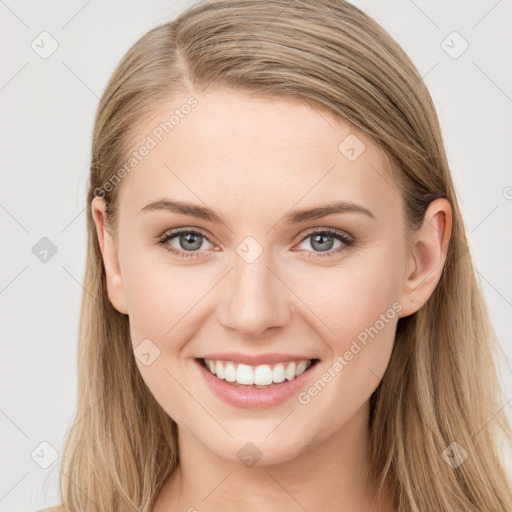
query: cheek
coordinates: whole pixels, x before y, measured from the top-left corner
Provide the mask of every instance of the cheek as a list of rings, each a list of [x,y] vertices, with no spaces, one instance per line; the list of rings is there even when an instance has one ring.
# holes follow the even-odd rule
[[[128,289],[130,296],[130,312],[129,316],[131,339],[137,366],[143,379],[156,400],[173,420],[181,424],[191,415],[199,422],[202,412],[190,407],[190,395],[185,391],[188,387],[185,371],[180,360],[181,347],[190,339],[190,320],[194,313],[192,306],[198,299],[196,286],[188,280],[188,284],[179,269],[164,269],[162,265],[155,264],[130,275],[134,278],[130,281]]]
[[[165,262],[165,250],[162,248],[162,254],[142,256],[138,259],[134,258],[127,273],[128,277],[126,292],[128,296],[129,310],[132,337],[134,344],[139,340],[150,337],[160,344],[168,343],[180,332],[187,323],[188,318],[194,314],[194,306],[208,290],[208,277],[203,273],[191,271],[192,267],[181,267],[175,264]]]
[[[316,279],[310,276],[301,288],[302,297],[314,314],[310,316],[314,331],[322,333],[329,353],[322,380],[314,389],[305,390],[304,403],[317,394],[322,394],[323,398],[315,399],[318,405],[325,400],[326,407],[334,393],[352,411],[366,401],[379,383],[387,367],[394,343],[396,328],[402,307],[398,300],[400,287],[401,265],[391,245],[367,253],[364,258],[351,260],[347,265],[329,269],[330,278]]]
[[[193,337],[199,326],[204,321],[203,312],[204,299],[215,282],[210,271],[205,268],[181,266],[166,262],[164,257],[145,254],[137,255],[133,250],[131,260],[126,267],[126,292],[128,297],[131,340],[135,353],[136,362],[142,377],[155,398],[171,417],[178,421],[190,402],[190,395],[186,392],[188,367],[184,366],[192,363],[184,358],[183,349]],[[150,356],[138,358],[138,354],[150,352]],[[151,364],[144,364],[149,357]],[[193,413],[200,415],[200,410]]]
[[[313,413],[316,418],[329,418],[329,422],[322,426],[323,435],[327,436],[333,434],[349,421],[352,416],[366,403],[379,384],[388,365],[393,347],[401,305],[393,299],[393,285],[384,283],[379,286],[371,286],[369,281],[363,282],[354,275],[343,280],[344,287],[334,287],[332,282],[326,292],[332,298],[332,302],[317,305],[322,314],[323,323],[316,320],[314,329],[326,333],[325,322],[331,331],[322,338],[330,355],[323,360],[316,379],[301,391],[297,397],[305,422]]]
[[[398,315],[396,311],[401,305],[394,304],[399,296],[401,274],[399,265],[391,266],[384,251],[376,251],[368,257],[351,260],[337,268],[322,269],[323,273],[312,271],[301,275],[300,279],[293,277],[294,288],[312,314],[308,316],[315,325],[315,330],[325,335],[333,349],[344,350],[347,341],[377,323],[377,328],[383,331],[391,319],[397,321]],[[384,326],[380,318],[387,313]]]

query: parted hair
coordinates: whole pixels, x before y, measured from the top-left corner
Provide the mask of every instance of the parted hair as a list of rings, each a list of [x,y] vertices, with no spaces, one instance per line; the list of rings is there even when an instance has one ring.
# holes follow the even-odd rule
[[[365,133],[383,149],[403,200],[406,226],[409,234],[421,226],[427,206],[434,198],[446,198],[452,206],[452,234],[441,278],[431,297],[416,313],[398,320],[395,342],[388,367],[370,402],[370,442],[372,471],[380,484],[390,489],[395,509],[400,512],[504,512],[512,510],[512,490],[500,452],[501,443],[510,443],[512,430],[500,410],[504,402],[497,375],[496,357],[499,347],[474,269],[433,102],[425,84],[411,60],[388,32],[360,9],[343,0],[210,0],[193,4],[174,19],[148,31],[127,51],[107,84],[96,111],[87,196],[87,251],[78,344],[78,399],[71,430],[66,439],[60,471],[61,505],[54,510],[69,512],[150,512],[160,488],[179,464],[177,426],[148,390],[135,363],[127,315],[120,314],[108,299],[105,270],[91,210],[92,198],[125,162],[140,124],[175,96],[218,86],[265,97],[290,98],[333,113]],[[441,455],[454,441],[468,453],[467,459],[455,469]],[[108,221],[116,229],[119,186],[103,194],[109,205]]]

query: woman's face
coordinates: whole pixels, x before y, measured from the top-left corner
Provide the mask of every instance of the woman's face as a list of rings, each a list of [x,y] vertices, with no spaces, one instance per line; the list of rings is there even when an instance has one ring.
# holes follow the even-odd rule
[[[128,314],[137,365],[152,394],[180,428],[218,456],[234,461],[253,456],[268,464],[286,461],[343,430],[363,409],[381,379],[390,358],[398,318],[411,313],[408,275],[415,269],[405,237],[402,200],[382,153],[366,136],[330,114],[296,102],[256,98],[231,91],[217,90],[195,95],[197,105],[186,108],[188,94],[173,100],[140,129],[131,168],[120,184],[118,246],[106,232],[99,234],[107,272],[110,300],[119,311]],[[212,375],[199,362],[210,354],[232,378],[272,378],[285,381],[265,388],[253,388]],[[291,361],[318,360],[295,381]],[[103,200],[95,197],[93,207],[98,232],[102,233]],[[180,234],[159,242],[169,230],[183,230]],[[180,209],[166,208],[165,202],[187,204]],[[332,205],[344,206],[330,213],[321,209]]]

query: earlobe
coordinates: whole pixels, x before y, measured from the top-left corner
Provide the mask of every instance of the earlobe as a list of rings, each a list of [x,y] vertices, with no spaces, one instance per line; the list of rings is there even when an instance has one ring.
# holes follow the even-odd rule
[[[405,278],[402,290],[401,303],[403,307],[400,317],[408,316],[419,310],[427,301],[434,291],[441,277],[446,258],[451,233],[452,221],[452,212],[450,202],[442,197],[431,202],[426,210],[422,226],[413,234]]]
[[[119,261],[118,250],[112,234],[106,222],[106,204],[104,199],[100,197],[95,197],[91,204],[91,211],[96,227],[96,231],[105,269],[108,293],[110,301],[116,310],[123,314],[127,314],[127,309],[125,291]]]

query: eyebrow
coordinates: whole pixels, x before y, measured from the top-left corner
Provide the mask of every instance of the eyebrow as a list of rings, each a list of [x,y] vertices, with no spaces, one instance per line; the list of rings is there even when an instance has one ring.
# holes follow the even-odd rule
[[[292,224],[302,222],[308,220],[319,219],[332,214],[349,213],[361,213],[373,219],[377,219],[371,211],[364,207],[354,203],[343,201],[339,201],[324,205],[307,209],[297,210],[286,214],[283,219],[285,224]],[[165,210],[198,218],[214,223],[225,223],[221,217],[209,208],[185,202],[166,199],[161,199],[144,206],[140,212],[146,211]]]

